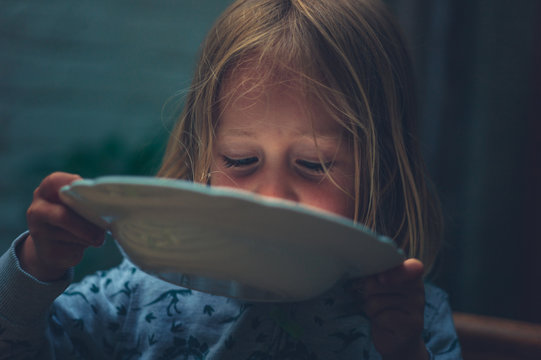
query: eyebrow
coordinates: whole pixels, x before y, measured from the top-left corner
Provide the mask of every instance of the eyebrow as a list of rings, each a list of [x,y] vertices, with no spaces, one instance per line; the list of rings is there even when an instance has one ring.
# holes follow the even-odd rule
[[[317,134],[315,137],[312,131],[300,134],[300,137],[310,139],[316,139],[316,141],[330,141],[340,137],[339,135],[331,131],[323,133]],[[230,137],[254,137],[258,133],[249,129],[235,128],[231,129],[227,129],[220,135]]]
[[[222,133],[223,136],[242,137],[248,136],[253,137],[255,134],[255,132],[247,129],[228,129]]]

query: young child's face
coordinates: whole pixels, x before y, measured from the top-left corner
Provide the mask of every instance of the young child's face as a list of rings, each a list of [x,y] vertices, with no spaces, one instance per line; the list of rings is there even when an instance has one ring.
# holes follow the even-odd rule
[[[222,92],[229,99],[222,103],[221,114],[217,128],[211,170],[211,185],[238,188],[266,196],[285,199],[316,207],[351,219],[354,215],[354,202],[352,196],[354,194],[353,157],[344,137],[342,128],[325,113],[317,103],[313,101],[306,103],[291,86],[275,85],[250,90],[247,85],[236,89],[237,83],[229,79],[224,85]],[[323,170],[320,158],[326,166],[332,179]],[[306,109],[310,109],[312,115],[307,114]]]

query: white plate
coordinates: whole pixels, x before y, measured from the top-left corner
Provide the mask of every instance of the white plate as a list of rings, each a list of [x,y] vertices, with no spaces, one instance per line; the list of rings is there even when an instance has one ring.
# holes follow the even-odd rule
[[[400,264],[405,257],[390,238],[379,236],[347,219],[300,205],[293,202],[266,198],[242,191],[206,186],[185,181],[144,177],[103,177],[95,180],[81,180],[61,189],[60,196],[65,203],[88,220],[110,231],[127,257],[144,271],[179,285],[216,294],[258,301],[294,301],[306,299],[321,294],[345,277],[359,277],[380,272]]]

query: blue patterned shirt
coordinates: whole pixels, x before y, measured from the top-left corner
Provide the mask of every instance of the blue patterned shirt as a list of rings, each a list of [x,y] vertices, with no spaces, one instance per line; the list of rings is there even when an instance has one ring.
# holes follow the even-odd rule
[[[369,320],[361,313],[359,304],[343,285],[339,284],[325,294],[307,301],[292,303],[251,303],[204,293],[176,286],[148,275],[126,260],[115,268],[86,277],[79,283],[69,285],[70,275],[59,281],[44,284],[21,269],[15,254],[15,244],[25,238],[23,234],[0,259],[0,359],[136,359],[275,360],[381,359],[371,342]],[[460,350],[446,293],[426,283],[425,327],[423,336],[431,357],[435,359],[461,359]]]

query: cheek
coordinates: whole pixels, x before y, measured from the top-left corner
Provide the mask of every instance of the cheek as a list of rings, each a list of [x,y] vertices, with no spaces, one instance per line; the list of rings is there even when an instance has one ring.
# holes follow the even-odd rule
[[[335,196],[331,198],[329,198],[327,202],[320,205],[323,209],[335,214],[351,219],[353,219],[354,213],[354,201],[343,193],[340,193],[339,196]]]
[[[233,174],[226,168],[222,166],[218,166],[212,165],[208,184],[211,186],[222,187],[226,187],[243,190],[250,191],[250,177],[237,177]]]
[[[334,176],[332,181],[328,178],[318,185],[319,187],[312,198],[314,202],[313,206],[317,207],[335,214],[351,219],[353,219],[355,214],[354,185],[354,176],[351,174],[346,174],[342,173]]]
[[[333,184],[328,184],[327,186],[321,187],[314,191],[306,192],[303,195],[300,202],[347,218],[353,219],[355,211],[354,210],[355,203],[352,197],[349,196],[339,189]]]
[[[221,170],[216,168],[217,167],[213,166],[212,165],[210,174],[209,183],[212,186],[218,186],[236,188],[240,188],[239,184]]]

